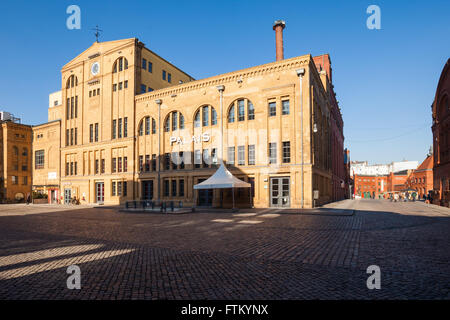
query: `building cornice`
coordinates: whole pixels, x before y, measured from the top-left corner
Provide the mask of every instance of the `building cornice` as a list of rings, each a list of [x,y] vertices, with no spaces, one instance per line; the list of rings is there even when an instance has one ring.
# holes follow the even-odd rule
[[[157,90],[137,96],[135,97],[135,101],[138,102],[152,101],[159,98],[169,97],[174,94],[178,94],[190,91],[214,86],[227,83],[234,82],[240,79],[244,79],[281,71],[299,68],[297,67],[308,65],[311,59],[309,55],[302,56],[279,61],[259,66],[253,67],[216,76],[204,79],[189,82],[167,88]]]

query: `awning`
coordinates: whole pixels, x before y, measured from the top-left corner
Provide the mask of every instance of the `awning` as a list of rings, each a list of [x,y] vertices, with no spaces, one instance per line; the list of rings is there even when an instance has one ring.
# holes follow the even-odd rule
[[[196,185],[194,185],[194,189],[213,189],[234,188],[250,188],[251,186],[250,184],[237,178],[227,169],[223,163],[222,163],[215,173],[211,177],[204,181]]]

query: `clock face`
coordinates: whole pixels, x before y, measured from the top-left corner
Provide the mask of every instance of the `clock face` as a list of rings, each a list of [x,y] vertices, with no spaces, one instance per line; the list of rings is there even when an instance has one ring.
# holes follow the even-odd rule
[[[94,76],[98,74],[100,70],[100,66],[98,62],[94,62],[96,63],[92,64],[91,69],[92,76],[93,74]]]

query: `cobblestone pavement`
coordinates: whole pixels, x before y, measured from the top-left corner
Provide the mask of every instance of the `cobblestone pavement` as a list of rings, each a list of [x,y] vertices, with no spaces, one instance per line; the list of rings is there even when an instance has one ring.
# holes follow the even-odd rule
[[[142,214],[121,212],[112,208],[80,208],[70,207],[60,208],[16,205],[0,206],[0,299],[416,299],[450,299],[450,209],[426,205],[422,203],[394,203],[383,200],[347,200],[318,209],[296,213],[273,210],[242,210],[238,213],[200,212],[174,215],[154,213]],[[369,265],[378,265],[381,270],[381,290],[368,290],[366,284],[367,276],[366,270]],[[77,264],[81,270],[81,290],[67,290],[67,266]]]

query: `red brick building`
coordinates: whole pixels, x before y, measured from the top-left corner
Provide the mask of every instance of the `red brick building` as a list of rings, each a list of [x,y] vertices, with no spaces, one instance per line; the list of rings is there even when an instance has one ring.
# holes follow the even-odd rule
[[[389,190],[387,189],[388,183],[388,176],[358,175],[355,174],[353,177],[354,182],[355,194],[364,198],[379,198],[380,195]]]
[[[434,101],[432,105],[432,110],[433,126],[432,124],[434,157],[433,170],[433,203],[436,204],[449,207],[450,199],[450,59],[448,59],[441,74],[437,88]]]
[[[418,168],[411,173],[406,182],[406,188],[410,188],[416,190],[421,198],[423,198],[423,195],[427,195],[429,191],[433,190],[433,154],[427,156],[427,158],[422,162]]]

